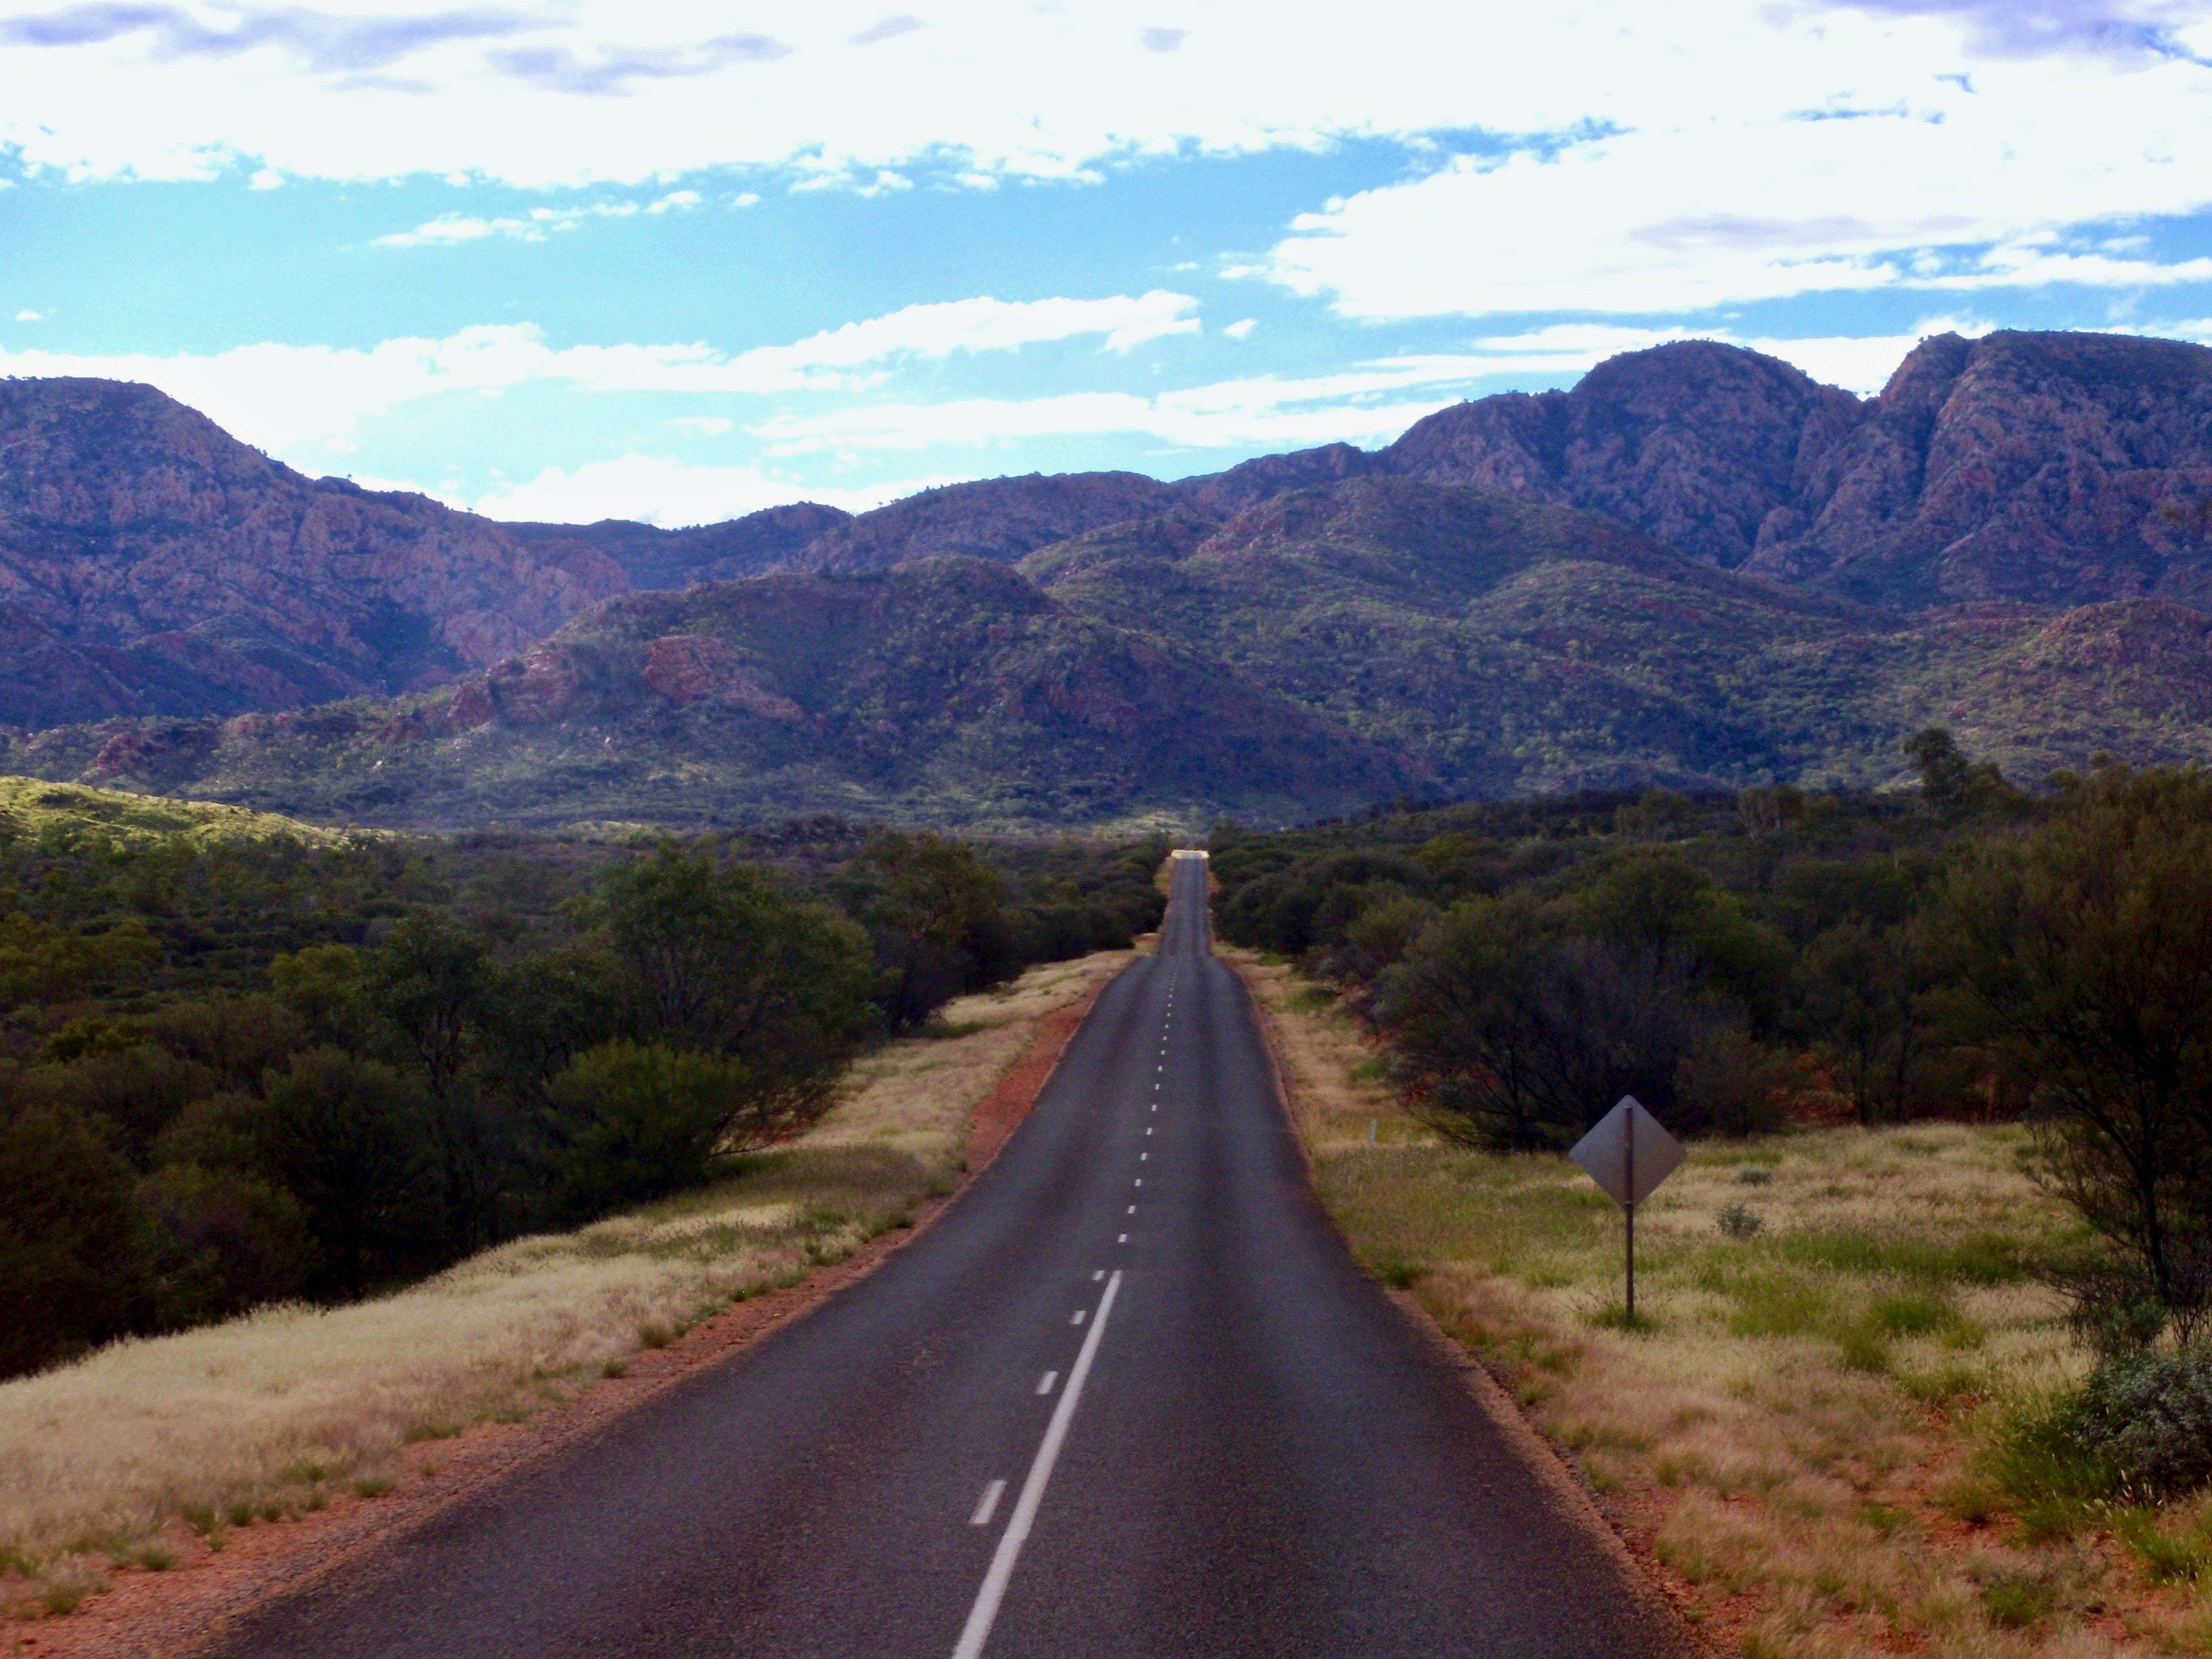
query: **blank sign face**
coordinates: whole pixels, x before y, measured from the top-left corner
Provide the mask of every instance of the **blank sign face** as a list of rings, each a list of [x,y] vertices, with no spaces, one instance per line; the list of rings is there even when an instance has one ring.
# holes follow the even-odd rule
[[[1615,1202],[1625,1206],[1643,1201],[1682,1163],[1686,1151],[1633,1097],[1626,1097],[1571,1149],[1570,1156]]]

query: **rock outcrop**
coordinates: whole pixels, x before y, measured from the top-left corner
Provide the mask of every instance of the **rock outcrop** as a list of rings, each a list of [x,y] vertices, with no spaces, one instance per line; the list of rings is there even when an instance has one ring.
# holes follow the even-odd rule
[[[1620,356],[1597,367],[1571,391],[1487,398],[1431,416],[1375,459],[1401,475],[1511,491],[1605,514],[1711,563],[1899,608],[1997,599],[2064,607],[2141,596],[2212,603],[2212,349],[2179,342],[2094,334],[1999,332],[1972,342],[1948,334],[1923,341],[1877,398],[1862,402],[1770,357],[1715,343],[1682,343]]]
[[[629,586],[620,568],[583,544],[535,551],[492,522],[414,495],[372,494],[338,479],[309,480],[229,437],[209,420],[148,386],[89,380],[0,381],[0,623],[16,646],[13,672],[0,672],[0,723],[29,726],[102,714],[230,712],[433,684],[526,647],[590,604]]]

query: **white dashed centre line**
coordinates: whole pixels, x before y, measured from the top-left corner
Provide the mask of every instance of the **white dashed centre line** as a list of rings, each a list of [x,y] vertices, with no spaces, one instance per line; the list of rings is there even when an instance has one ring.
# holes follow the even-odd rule
[[[1040,1396],[1048,1395],[1056,1382],[1059,1374],[1054,1370],[1048,1370],[1043,1374],[1036,1388],[1035,1393]]]
[[[1097,1282],[1104,1278],[1104,1269],[1095,1270],[1091,1277],[1093,1282]]]
[[[970,1525],[979,1527],[987,1525],[992,1518],[1006,1487],[1006,1482],[1002,1479],[991,1480],[985,1488],[971,1516]]]
[[[1078,1309],[1072,1314],[1071,1325],[1079,1326],[1084,1322],[1087,1310]]]
[[[1109,1279],[1098,1308],[1038,1450],[953,1654],[953,1659],[980,1659],[1023,1545],[1029,1534],[1070,1425],[1120,1287],[1121,1275],[1117,1270]]]

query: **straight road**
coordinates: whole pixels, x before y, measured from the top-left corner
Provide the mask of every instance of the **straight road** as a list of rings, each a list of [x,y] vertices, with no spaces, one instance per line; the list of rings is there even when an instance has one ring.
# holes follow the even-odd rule
[[[1583,1659],[1675,1655],[1680,1640],[1449,1368],[1353,1264],[1313,1200],[1241,981],[1210,953],[1203,860],[1180,858],[1159,952],[1133,963],[1103,994],[1027,1121],[973,1187],[916,1242],[809,1316],[631,1414],[599,1437],[455,1508],[347,1577],[264,1609],[228,1639],[235,1659],[569,1659],[569,1656],[790,1656],[793,1659]]]

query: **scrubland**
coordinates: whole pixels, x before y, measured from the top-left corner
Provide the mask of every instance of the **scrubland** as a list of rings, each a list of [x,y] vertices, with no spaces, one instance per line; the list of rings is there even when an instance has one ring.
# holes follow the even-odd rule
[[[2011,1501],[2018,1428],[2091,1369],[2039,1267],[2081,1244],[2077,1221],[2023,1172],[2027,1133],[2014,1125],[1815,1128],[1744,1141],[1706,1140],[1638,1214],[1638,1323],[1623,1318],[1620,1214],[1564,1157],[1479,1152],[1442,1143],[1397,1108],[1370,1051],[1330,991],[1251,956],[1235,953],[1267,1009],[1322,1198],[1359,1258],[1478,1356],[1590,1487],[1634,1547],[1672,1577],[1679,1604],[1720,1650],[1764,1659],[1900,1652],[1995,1658],[2212,1651],[2212,1502],[2063,1509]]]
[[[282,1305],[175,1336],[117,1341],[76,1363],[0,1385],[0,1601],[30,1616],[71,1608],[118,1570],[160,1569],[202,1544],[221,1548],[229,1530],[387,1492],[404,1448],[560,1407],[623,1368],[640,1346],[663,1346],[695,1322],[848,1255],[873,1236],[914,1221],[916,1206],[957,1184],[969,1120],[1003,1074],[1029,1048],[1044,1016],[1075,1000],[1127,960],[1127,951],[1032,968],[1007,987],[950,1002],[924,1035],[877,1048],[850,1067],[837,1105],[803,1137],[748,1158],[737,1174],[712,1186],[568,1233],[523,1238],[472,1257],[412,1289],[349,1306]]]

